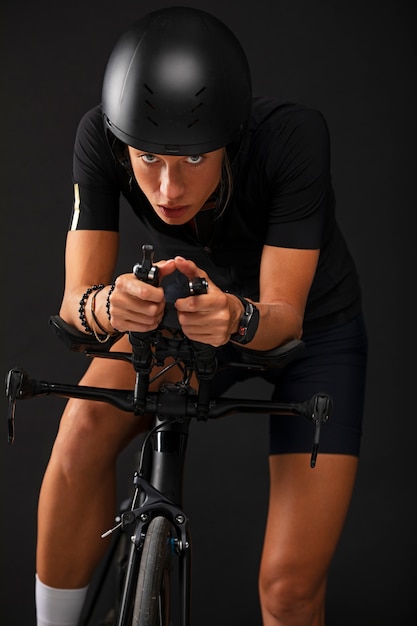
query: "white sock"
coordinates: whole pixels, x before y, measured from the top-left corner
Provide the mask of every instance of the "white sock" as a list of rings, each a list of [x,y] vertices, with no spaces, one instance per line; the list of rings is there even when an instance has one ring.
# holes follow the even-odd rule
[[[42,583],[36,574],[35,592],[37,619],[37,626],[77,626],[87,592],[88,587],[77,589],[58,589],[50,587]]]

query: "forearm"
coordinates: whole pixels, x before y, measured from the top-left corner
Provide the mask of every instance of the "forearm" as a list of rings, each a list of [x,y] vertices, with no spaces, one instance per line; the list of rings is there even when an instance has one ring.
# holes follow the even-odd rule
[[[109,297],[112,286],[111,284],[98,283],[93,285],[85,285],[64,294],[59,314],[66,322],[76,327],[77,329],[90,334],[95,331],[98,335],[106,334],[111,334],[116,331],[111,325],[109,313]]]
[[[245,344],[248,348],[256,350],[267,350],[282,345],[291,340],[296,339],[300,339],[302,335],[302,317],[291,304],[284,302],[270,303],[265,303],[253,302],[259,312],[259,323],[254,337],[249,343]],[[238,332],[240,318],[235,316],[235,321],[232,328],[232,333]],[[240,316],[243,314],[243,308],[240,302]]]
[[[84,313],[88,324],[92,320],[91,309],[92,303],[95,310],[95,314],[100,323],[107,332],[111,332],[111,328],[106,311],[106,303],[113,276],[118,250],[118,233],[110,231],[71,231],[67,235],[65,265],[66,271],[65,288],[60,310],[60,315],[65,321],[81,330],[85,331],[81,318]],[[103,289],[92,289],[100,285],[104,285]]]
[[[267,350],[282,345],[291,340],[300,338],[302,333],[303,316],[310,279],[302,281],[302,286],[297,286],[295,278],[291,275],[284,287],[280,288],[280,283],[270,268],[276,266],[274,262],[268,263],[267,279],[261,281],[260,302],[253,302],[259,313],[259,322],[256,328],[247,326],[248,332],[243,331],[248,317],[242,317],[246,309],[240,298],[232,293],[222,291],[211,281],[209,276],[193,262],[177,256],[174,260],[177,268],[190,279],[197,276],[204,276],[209,283],[207,295],[179,299],[176,303],[179,320],[185,334],[191,339],[216,346],[223,345],[231,340],[231,336],[238,333],[245,339],[249,338],[249,343],[237,342],[252,349]],[[315,272],[311,269],[310,276]]]

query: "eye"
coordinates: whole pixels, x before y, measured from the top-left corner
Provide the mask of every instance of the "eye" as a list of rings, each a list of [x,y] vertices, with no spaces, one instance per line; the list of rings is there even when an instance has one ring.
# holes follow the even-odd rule
[[[144,154],[140,155],[140,158],[147,164],[155,163],[157,161],[157,157],[153,154],[149,153]]]
[[[187,159],[190,163],[194,164],[198,164],[201,163],[204,157],[202,155],[198,155],[198,154],[196,155],[191,155],[187,157]]]

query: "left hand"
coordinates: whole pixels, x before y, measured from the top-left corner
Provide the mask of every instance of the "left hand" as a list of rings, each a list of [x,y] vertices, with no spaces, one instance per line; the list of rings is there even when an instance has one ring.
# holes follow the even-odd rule
[[[177,256],[174,260],[178,270],[186,276],[189,280],[196,277],[204,277],[208,283],[208,294],[177,299],[175,304],[180,324],[184,333],[189,339],[212,345],[216,347],[223,345],[230,340],[230,335],[235,332],[242,314],[242,305],[236,297],[221,290],[211,281],[206,272],[202,270],[193,262]]]

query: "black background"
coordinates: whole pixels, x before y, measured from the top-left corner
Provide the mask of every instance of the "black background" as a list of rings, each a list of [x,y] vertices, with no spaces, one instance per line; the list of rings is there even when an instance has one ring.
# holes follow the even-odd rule
[[[415,590],[416,524],[415,504],[416,450],[414,290],[415,280],[411,265],[415,259],[416,151],[415,25],[412,0],[283,0],[279,0],[182,2],[213,12],[232,28],[245,46],[253,72],[255,93],[274,95],[318,107],[327,118],[332,140],[332,165],[339,219],[355,257],[361,277],[370,344],[370,364],[361,463],[352,505],[331,571],[328,595],[328,625],[333,626],[411,626],[416,620]],[[3,1],[1,28],[2,61],[1,82],[1,252],[2,256],[1,363],[3,373],[16,364],[24,367],[35,377],[69,382],[78,379],[86,364],[85,357],[68,353],[48,328],[48,316],[58,311],[63,289],[63,253],[72,200],[71,162],[74,133],[81,114],[98,101],[105,62],[118,35],[141,14],[171,4],[157,1],[74,0],[70,3]],[[194,425],[187,471],[187,511],[191,517],[195,549],[195,624],[202,626],[260,626],[256,584],[267,497],[267,420],[260,416],[235,417],[208,424]],[[0,443],[1,473],[1,586],[0,619],[3,626],[34,625],[33,590],[37,495],[64,400],[42,398],[18,404],[15,446],[6,445],[6,399]],[[122,219],[123,252],[119,268],[127,272],[138,259],[134,221],[126,209]],[[131,449],[120,459],[121,478],[131,466]],[[78,530],[68,527],[68,542]],[[252,393],[262,393],[263,388],[253,384]]]

